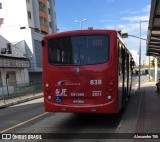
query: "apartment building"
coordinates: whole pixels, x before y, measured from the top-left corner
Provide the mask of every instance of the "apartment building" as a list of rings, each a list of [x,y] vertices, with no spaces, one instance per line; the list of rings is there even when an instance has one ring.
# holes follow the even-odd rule
[[[55,0],[0,0],[0,35],[2,36],[9,41],[13,45],[18,43],[24,40],[24,44],[20,45],[26,50],[23,50],[24,54],[30,61],[30,66],[29,71],[30,81],[39,82],[41,81],[42,75],[42,50],[41,41],[43,37],[45,34],[49,34],[56,33],[57,29],[56,19],[56,15]]]
[[[55,33],[57,28],[56,23],[56,19],[55,4],[55,0],[26,0],[27,8],[28,21],[29,27],[34,28],[48,34],[49,33]]]
[[[15,1],[7,0],[0,0],[0,18],[3,19],[3,23],[2,23],[1,27],[8,27],[18,25],[21,27],[19,28],[30,28],[28,27],[35,29],[44,33],[47,34],[55,33],[57,28],[56,23],[56,17],[55,4],[55,0],[13,0]]]

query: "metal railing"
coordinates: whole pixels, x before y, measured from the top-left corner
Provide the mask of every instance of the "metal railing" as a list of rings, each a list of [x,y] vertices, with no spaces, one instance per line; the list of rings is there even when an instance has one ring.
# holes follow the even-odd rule
[[[36,93],[42,92],[42,83],[33,83],[29,84],[22,84],[8,85],[2,86],[1,84],[0,89],[0,100],[5,100],[13,98],[17,98],[17,97],[21,98],[21,97],[29,94],[34,95]],[[13,83],[8,83],[11,84]]]

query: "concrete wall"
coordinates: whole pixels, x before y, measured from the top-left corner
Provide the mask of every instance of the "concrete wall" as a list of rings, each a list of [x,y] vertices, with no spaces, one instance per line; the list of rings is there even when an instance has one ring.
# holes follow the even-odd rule
[[[22,84],[20,85],[25,84],[27,84],[25,85],[29,84],[29,78],[28,69],[24,68],[0,68],[0,71],[1,73],[3,86],[6,86],[6,76],[7,72],[14,71],[16,76],[16,83],[18,84]]]
[[[3,94],[7,94],[7,89],[6,76],[7,72],[13,71],[15,72],[16,80],[16,84],[14,85],[8,85],[8,89],[10,93],[13,93],[17,87],[18,86],[27,86],[31,83],[29,83],[29,78],[28,69],[22,68],[0,68],[2,83],[2,85],[0,87],[0,97],[2,93]]]
[[[31,84],[32,83],[42,83],[42,72],[35,72],[37,73],[33,72],[30,72],[29,75]]]

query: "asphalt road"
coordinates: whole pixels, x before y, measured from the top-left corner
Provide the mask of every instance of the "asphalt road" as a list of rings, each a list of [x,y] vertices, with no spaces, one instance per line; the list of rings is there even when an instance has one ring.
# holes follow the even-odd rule
[[[125,129],[127,128],[131,130],[130,127],[131,127],[129,123],[125,124],[124,121],[128,116],[128,111],[132,110],[135,113],[130,114],[130,116],[135,117],[136,120],[137,114],[138,112],[131,109],[134,109],[129,107],[129,105],[133,107],[132,103],[135,103],[135,109],[138,108],[139,97],[133,96],[129,102],[128,106],[127,110],[119,114],[97,114],[86,114],[64,113],[45,113],[44,110],[43,102],[43,98],[24,103],[3,109],[0,110],[0,133],[11,133],[15,134],[22,133],[36,133],[40,134],[44,133],[48,133],[47,137],[53,137],[54,133],[55,135],[56,133],[59,138],[63,138],[64,136],[64,140],[62,139],[57,139],[54,141],[75,142],[80,141],[82,142],[84,137],[88,137],[88,138],[84,140],[87,142],[96,142],[111,141],[113,140],[102,139],[98,139],[98,137],[96,137],[96,134],[111,133],[127,131],[129,131]],[[133,78],[134,89],[135,89],[137,84],[138,77]],[[147,80],[147,76],[143,76],[141,81],[144,82]],[[137,98],[137,102],[131,102],[133,101],[133,97]],[[65,139],[65,134],[69,134],[69,138]],[[28,141],[26,140],[17,140],[20,141]],[[48,140],[42,140],[45,141],[50,141]],[[84,134],[85,135],[80,135],[80,134]],[[43,141],[41,140],[36,140],[39,141]],[[126,125],[125,127],[123,126]],[[49,140],[52,141],[54,140]]]
[[[70,137],[77,135],[80,133],[114,133],[116,130],[120,122],[122,116],[122,112],[118,115],[110,115],[102,114],[98,115],[94,114],[85,114],[63,113],[45,113],[44,111],[43,102],[43,98],[25,103],[7,108],[0,110],[1,111],[0,120],[1,120],[0,131],[2,133],[48,133],[52,136],[52,133],[57,133],[59,138],[60,136],[61,138],[61,133],[71,133]],[[68,138],[68,141],[72,141],[71,139],[69,140]],[[80,135],[80,139],[82,138]],[[75,139],[72,140],[75,141]],[[36,117],[39,116],[38,118]]]

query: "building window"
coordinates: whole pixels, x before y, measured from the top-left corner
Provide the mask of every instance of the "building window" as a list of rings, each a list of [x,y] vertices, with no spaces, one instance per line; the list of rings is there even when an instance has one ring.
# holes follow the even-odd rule
[[[49,22],[49,26],[51,29],[52,25],[51,27],[51,22]]]
[[[28,19],[31,19],[31,12],[29,11],[27,11],[28,15]]]
[[[4,86],[3,85],[2,80],[2,76],[0,71],[0,87]]]
[[[4,24],[4,18],[0,18],[0,25],[3,24]]]
[[[44,17],[40,17],[40,24],[43,25],[48,26],[47,23],[47,19],[43,18]]]
[[[2,3],[0,3],[0,9],[2,9]]]
[[[40,11],[44,11],[45,12],[46,11],[46,7],[44,3],[40,2],[39,3],[39,9]]]
[[[50,8],[48,8],[48,13],[50,16]]]
[[[41,41],[35,40],[34,41],[34,48],[36,52],[35,51],[36,63],[36,67],[38,68],[42,68],[42,48]]]
[[[9,86],[15,86],[16,84],[16,75],[15,71],[8,71],[7,74],[9,74],[8,83]]]

